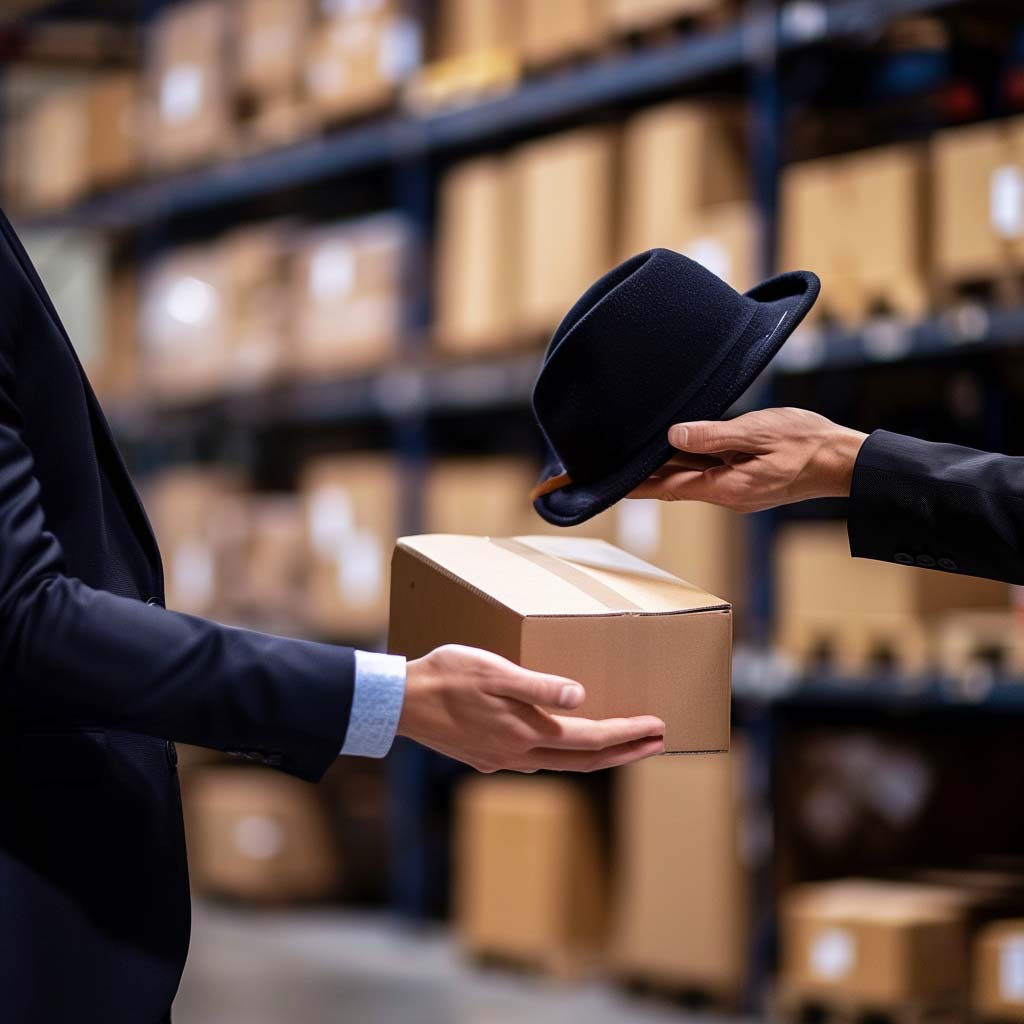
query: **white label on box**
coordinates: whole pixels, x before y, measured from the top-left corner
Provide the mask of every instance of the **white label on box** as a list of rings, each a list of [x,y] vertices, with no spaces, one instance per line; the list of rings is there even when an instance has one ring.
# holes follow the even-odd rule
[[[235,825],[232,836],[236,849],[250,859],[263,861],[272,859],[280,854],[285,844],[283,829],[278,821],[266,815],[251,814],[240,819]]]
[[[814,939],[810,947],[809,965],[812,973],[818,977],[830,981],[837,980],[847,976],[855,964],[856,954],[855,940],[846,930],[838,928],[829,928],[818,934]]]
[[[658,499],[631,499],[621,502],[617,509],[616,535],[619,546],[623,547],[642,557],[650,557],[658,550],[661,538],[661,508]]]
[[[314,299],[323,301],[347,296],[352,291],[355,281],[355,258],[350,246],[339,243],[324,246],[318,250],[312,258],[310,276],[310,290]]]
[[[165,308],[168,315],[172,320],[189,327],[201,326],[211,321],[219,310],[219,297],[215,288],[208,282],[193,276],[185,276],[173,281],[167,291],[165,301]]]
[[[383,571],[384,559],[380,541],[375,535],[365,531],[360,531],[352,534],[344,540],[341,546],[338,570],[338,586],[346,601],[355,606],[371,605],[379,598],[383,585],[384,575]]]
[[[731,283],[733,269],[728,251],[717,239],[710,237],[702,237],[693,241],[684,253],[723,280]]]
[[[172,571],[173,589],[177,600],[190,609],[202,607],[211,599],[214,588],[214,561],[208,546],[194,539],[181,542],[174,551]]]
[[[198,65],[178,65],[168,71],[162,80],[160,94],[160,107],[163,120],[175,124],[189,120],[200,110],[203,94],[203,71]]]
[[[350,496],[346,489],[338,485],[320,487],[312,496],[309,508],[309,528],[313,546],[319,555],[331,559],[335,558],[346,538],[351,535],[355,527],[354,507]]]
[[[383,34],[378,52],[378,67],[381,75],[386,81],[394,83],[404,81],[418,68],[421,62],[421,36],[419,27],[413,19],[402,18],[389,25]]]
[[[990,183],[990,218],[993,229],[997,235],[1006,238],[1015,238],[1021,235],[1024,225],[1024,180],[1018,167],[1010,165],[997,168],[992,172]]]
[[[1007,1002],[1024,1002],[1024,935],[1008,938],[1000,949],[999,964],[999,989],[1001,998]]]

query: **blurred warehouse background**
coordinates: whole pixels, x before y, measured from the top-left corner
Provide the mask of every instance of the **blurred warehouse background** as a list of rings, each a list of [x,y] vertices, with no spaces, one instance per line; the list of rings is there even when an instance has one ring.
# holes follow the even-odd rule
[[[0,16],[3,197],[70,329],[145,498],[163,549],[170,606],[241,625],[384,649],[390,549],[401,532],[543,533],[526,497],[539,467],[528,398],[545,338],[580,291],[623,256],[659,244],[687,253],[743,289],[774,269],[813,268],[825,284],[813,321],[788,343],[768,380],[742,403],[806,405],[845,423],[1024,455],[1024,7],[1008,0],[423,0],[5,0]],[[697,1015],[827,1021],[1024,1020],[1024,819],[1016,793],[1024,772],[1024,619],[1013,587],[849,558],[839,502],[742,519],[709,507],[629,502],[583,527],[735,603],[734,751],[727,757],[666,758],[588,778],[480,776],[402,741],[385,762],[340,761],[319,788],[203,750],[179,750],[196,915],[192,952],[175,1017],[183,1024],[372,1021],[670,1021]]]

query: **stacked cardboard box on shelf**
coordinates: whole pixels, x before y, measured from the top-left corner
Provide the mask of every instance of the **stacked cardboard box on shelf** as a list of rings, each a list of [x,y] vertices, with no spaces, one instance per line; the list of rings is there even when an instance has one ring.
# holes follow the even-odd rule
[[[524,64],[530,68],[552,64],[596,51],[608,37],[608,26],[605,14],[605,0],[562,0],[558,3],[551,3],[547,0],[521,0],[521,53]]]
[[[1016,917],[992,922],[979,929],[973,941],[972,976],[972,1009],[976,1020],[986,1022],[1018,1021],[1024,1018],[1024,920]]]
[[[229,153],[232,145],[231,89],[228,50],[231,28],[228,7],[219,0],[191,0],[187,3],[169,8],[155,23],[150,42],[147,129],[143,135],[149,164],[159,170],[173,170],[207,161]]]
[[[855,674],[876,667],[896,667],[911,673],[928,669],[935,659],[931,631],[941,615],[951,610],[1008,607],[1009,597],[1007,585],[960,574],[851,557],[845,524],[829,523],[792,524],[781,531],[776,546],[777,643],[781,650],[805,666],[821,658],[837,669]]]
[[[931,167],[934,180],[932,214],[935,236],[934,254],[936,276],[945,288],[992,281],[1024,264],[1024,119],[1017,118],[943,131],[934,136],[931,146]]]
[[[329,821],[316,789],[297,779],[266,768],[214,766],[197,768],[189,784],[189,874],[196,891],[258,903],[278,903],[328,898],[338,889],[341,867]]]
[[[124,71],[99,76],[88,88],[89,115],[89,146],[88,181],[90,189],[106,189],[127,183],[138,175],[140,168],[140,112],[142,96],[140,79],[135,73]]]
[[[464,57],[476,54],[509,49],[514,51],[517,47],[520,23],[519,3],[506,0],[443,0],[438,6],[433,44],[434,57],[442,60]]]
[[[87,96],[83,85],[62,87],[46,93],[36,99],[22,116],[15,158],[16,194],[20,203],[28,210],[43,210],[68,205],[81,197],[88,189],[89,118]]]
[[[556,974],[566,974],[597,958],[605,939],[607,882],[599,832],[592,808],[583,792],[567,781],[548,776],[527,779],[504,776],[469,780],[461,786],[456,800],[454,859],[455,894],[454,917],[456,935],[462,947],[473,954],[496,956],[540,966]]]
[[[401,481],[397,461],[388,456],[362,455],[325,456],[307,463],[302,474],[300,487],[304,497],[307,541],[311,562],[306,599],[307,620],[322,635],[351,639],[376,637],[384,632],[388,621],[388,567],[394,542],[398,534],[401,504]]]
[[[925,152],[917,145],[897,145],[801,163],[785,169],[781,184],[781,264],[788,269],[812,268],[822,280],[822,296],[815,315],[827,315],[846,324],[855,324],[876,313],[892,313],[918,318],[927,308],[930,276]]]
[[[403,297],[406,283],[410,280],[411,234],[405,221],[395,214],[380,214],[368,218],[311,230],[297,241],[291,276],[292,343],[290,361],[293,370],[305,374],[373,369],[396,359],[399,349],[403,324]]]
[[[393,100],[399,87],[419,67],[421,56],[421,36],[419,24],[403,12],[402,5],[391,0],[373,0],[367,3],[352,4],[324,2],[306,54],[305,88],[314,115],[325,122],[380,110]]]
[[[680,19],[727,13],[732,6],[730,0],[608,0],[608,19],[616,31],[623,32],[644,31]]]
[[[734,743],[731,753],[691,758],[657,758],[627,766],[618,773],[615,802],[616,862],[610,953],[613,969],[628,979],[644,980],[674,988],[698,988],[722,1003],[736,1003],[747,984],[749,944],[750,869],[741,846],[746,812],[743,747]]]

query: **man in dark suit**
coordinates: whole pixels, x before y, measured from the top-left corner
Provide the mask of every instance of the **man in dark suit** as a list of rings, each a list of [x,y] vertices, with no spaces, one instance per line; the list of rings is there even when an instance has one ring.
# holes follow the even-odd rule
[[[744,513],[813,498],[849,497],[848,530],[852,555],[906,565],[1024,584],[1024,458],[995,454],[878,431],[868,435],[838,425],[813,412],[785,407],[748,413],[729,421],[705,421],[673,425],[667,436],[679,453],[634,492],[633,497],[705,501]]]
[[[0,214],[0,740],[0,1019],[11,1024],[156,1024],[167,1019],[188,948],[189,899],[174,740],[211,747],[315,781],[341,752],[382,757],[397,731],[483,770],[590,769],[619,764],[663,750],[663,722],[649,717],[596,722],[552,713],[578,707],[586,695],[574,681],[523,670],[500,658],[467,648],[445,647],[416,662],[236,629],[163,609],[163,572],[154,536],[96,400],[56,314],[9,222]]]

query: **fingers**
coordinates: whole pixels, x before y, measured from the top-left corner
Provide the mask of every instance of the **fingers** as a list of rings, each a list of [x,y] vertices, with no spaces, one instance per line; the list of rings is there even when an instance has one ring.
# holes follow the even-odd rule
[[[579,707],[585,699],[585,691],[582,685],[574,680],[560,676],[536,672],[521,668],[510,662],[503,662],[499,669],[483,685],[484,690],[494,696],[507,698],[544,708],[570,710]]]
[[[645,739],[664,737],[665,725],[662,720],[653,716],[642,716],[597,720],[546,715],[534,725],[538,736],[535,747],[583,751],[598,751]]]
[[[530,763],[524,770],[530,771],[539,769],[588,772],[620,766],[664,752],[664,737],[649,737],[617,745],[597,752],[556,749],[542,749],[535,751]]]
[[[674,425],[669,429],[668,438],[670,444],[688,453],[706,454],[729,451],[752,452],[757,450],[757,426],[756,413],[741,416],[729,421],[696,421]]]
[[[731,471],[731,466],[715,466],[705,471],[685,470],[646,480],[629,495],[634,498],[654,498],[662,500],[693,500],[725,505],[729,505],[729,492],[728,475]]]

